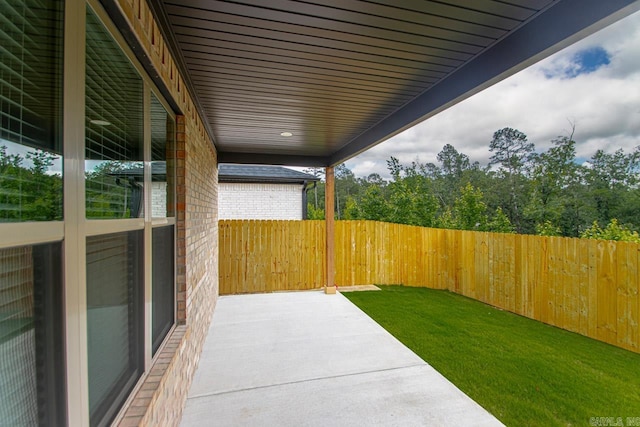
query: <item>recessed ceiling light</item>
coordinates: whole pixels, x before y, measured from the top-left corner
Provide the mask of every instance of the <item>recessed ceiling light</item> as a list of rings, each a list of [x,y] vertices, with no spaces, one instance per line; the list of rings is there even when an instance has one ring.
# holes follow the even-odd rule
[[[107,121],[103,120],[95,119],[94,120],[90,120],[90,123],[95,125],[102,126],[107,126],[111,125],[111,123]]]
[[[293,133],[289,132],[282,132],[280,135],[284,137],[289,137],[293,136]]]

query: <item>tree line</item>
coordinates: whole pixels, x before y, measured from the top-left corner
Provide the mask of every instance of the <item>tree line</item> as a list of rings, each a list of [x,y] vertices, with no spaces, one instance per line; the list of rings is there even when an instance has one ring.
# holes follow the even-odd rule
[[[51,174],[47,173],[57,156],[38,149],[28,152],[25,157],[18,154],[9,153],[7,147],[3,145],[0,148],[0,221],[5,222],[32,221],[50,221],[62,219],[62,179],[60,174]],[[30,162],[29,166],[25,166],[25,161]]]
[[[63,220],[63,180],[61,172],[52,172],[51,168],[60,156],[37,148],[30,150],[24,155],[10,152],[6,145],[0,145],[0,222],[49,221]],[[141,163],[127,163],[119,161],[109,161],[97,166],[92,170],[85,172],[86,202],[86,214],[88,218],[131,218],[131,202],[133,185],[128,180],[119,177],[119,173],[128,167],[142,167]]]
[[[391,179],[383,179],[378,173],[358,178],[343,164],[335,168],[336,190],[336,219],[364,219],[431,227],[483,231],[640,241],[637,231],[640,227],[640,146],[630,152],[620,149],[610,154],[599,148],[586,162],[578,163],[573,135],[555,137],[546,151],[538,152],[522,131],[508,127],[495,131],[489,145],[489,164],[482,166],[447,143],[437,155],[437,163],[423,163],[417,160],[405,165],[393,156],[386,162]],[[324,218],[324,183],[320,182],[309,194],[309,219]],[[308,173],[321,177],[323,169],[307,169]]]

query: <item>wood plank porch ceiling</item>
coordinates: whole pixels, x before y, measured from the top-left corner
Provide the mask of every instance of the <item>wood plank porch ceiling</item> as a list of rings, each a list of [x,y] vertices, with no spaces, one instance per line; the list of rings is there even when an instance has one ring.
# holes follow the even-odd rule
[[[592,32],[638,9],[638,1],[624,0],[450,0],[430,1],[400,0],[334,0],[312,1],[278,0],[157,0],[168,30],[218,150],[221,162],[295,164],[323,166],[338,163],[376,144]],[[281,132],[292,132],[292,137],[281,136]]]

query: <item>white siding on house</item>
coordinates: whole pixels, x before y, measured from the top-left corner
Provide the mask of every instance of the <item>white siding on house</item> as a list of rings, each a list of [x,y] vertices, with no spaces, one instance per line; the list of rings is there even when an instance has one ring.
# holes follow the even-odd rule
[[[226,183],[219,183],[218,203],[219,219],[269,219],[298,220],[302,219],[302,184]]]
[[[157,218],[163,218],[167,216],[166,208],[167,188],[167,182],[152,182],[152,217]]]

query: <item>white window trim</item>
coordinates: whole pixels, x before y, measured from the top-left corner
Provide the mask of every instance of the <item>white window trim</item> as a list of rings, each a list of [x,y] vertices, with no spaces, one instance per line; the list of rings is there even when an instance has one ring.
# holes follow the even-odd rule
[[[19,246],[23,246],[62,241],[64,237],[65,225],[61,220],[54,222],[36,222],[6,223],[0,224],[0,249]]]
[[[144,218],[129,218],[127,219],[99,219],[101,220],[94,219],[86,220],[86,237],[94,236],[140,230],[145,227],[145,223]]]
[[[86,31],[86,4],[84,0],[66,0],[65,5],[64,38],[63,98],[64,172],[64,212],[65,230],[64,253],[64,301],[67,392],[67,411],[69,427],[89,426],[88,365],[87,336],[86,276],[85,189],[84,163],[85,159],[85,73]]]
[[[169,217],[165,218],[153,218],[152,221],[152,226],[153,228],[162,227],[170,225],[175,225],[176,223],[175,217]]]
[[[151,220],[152,210],[151,143],[151,94],[149,90],[149,84],[144,83],[144,122],[143,126],[144,142],[144,193],[143,197],[144,209],[144,220],[147,226],[144,227],[144,325],[144,372],[148,372],[152,364],[152,333],[153,312],[152,289],[152,251],[153,247],[152,242],[152,233]]]

